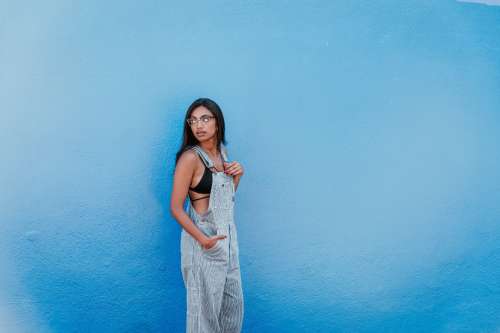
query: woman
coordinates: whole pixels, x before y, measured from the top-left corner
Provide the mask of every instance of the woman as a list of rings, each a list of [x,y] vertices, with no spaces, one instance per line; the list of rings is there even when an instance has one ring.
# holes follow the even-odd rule
[[[181,270],[187,293],[187,312],[186,332],[240,332],[243,318],[243,297],[239,264],[239,253],[236,227],[233,214],[235,192],[243,172],[241,164],[235,161],[229,162],[225,145],[225,128],[223,115],[219,106],[213,101],[207,98],[199,98],[192,103],[186,111],[182,146],[177,154],[170,208],[172,215],[182,227],[181,236]],[[187,214],[182,207],[187,196],[188,202]]]

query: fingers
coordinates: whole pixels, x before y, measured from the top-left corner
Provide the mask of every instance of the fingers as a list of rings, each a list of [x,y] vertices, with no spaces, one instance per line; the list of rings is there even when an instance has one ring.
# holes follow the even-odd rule
[[[220,235],[216,236],[216,239],[223,239],[227,238],[227,235]]]
[[[242,168],[240,164],[239,163],[235,161],[236,162],[227,163],[227,168],[226,166],[225,172],[230,175],[236,175],[242,172]]]
[[[243,172],[242,168],[237,168],[239,169],[236,169],[228,174],[231,174],[229,175],[235,176],[243,173]]]
[[[224,165],[225,169],[225,173],[226,172],[231,169],[235,167],[234,166],[238,163],[236,162],[231,162],[229,163],[225,163]]]

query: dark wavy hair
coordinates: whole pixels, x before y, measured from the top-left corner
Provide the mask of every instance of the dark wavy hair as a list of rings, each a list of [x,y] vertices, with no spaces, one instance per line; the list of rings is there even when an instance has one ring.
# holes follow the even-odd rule
[[[199,106],[203,106],[209,110],[215,118],[218,127],[217,134],[217,149],[220,150],[220,143],[226,144],[225,135],[225,124],[223,114],[218,104],[214,101],[208,98],[198,98],[189,106],[186,112],[184,119],[184,123],[183,136],[181,146],[179,150],[176,154],[175,161],[176,165],[178,161],[183,152],[189,149],[193,146],[198,144],[199,142],[194,136],[190,127],[187,123],[187,119],[191,117],[192,112]]]

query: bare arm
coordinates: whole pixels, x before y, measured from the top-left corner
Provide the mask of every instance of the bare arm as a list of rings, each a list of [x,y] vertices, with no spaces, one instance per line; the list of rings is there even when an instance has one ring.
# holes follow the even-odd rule
[[[186,151],[179,159],[175,169],[172,193],[171,197],[170,210],[171,214],[184,229],[205,248],[212,248],[219,239],[223,239],[227,237],[226,235],[218,235],[211,237],[207,237],[195,224],[184,210],[183,207],[186,197],[187,197],[190,184],[195,171],[196,162],[198,158],[194,152],[190,151]]]
[[[189,188],[195,169],[197,157],[194,152],[188,151],[181,155],[177,163],[174,174],[173,187],[171,197],[170,210],[171,214],[184,229],[203,246],[207,245],[209,242],[209,238],[199,230],[185,211],[184,212],[183,205],[188,193]]]

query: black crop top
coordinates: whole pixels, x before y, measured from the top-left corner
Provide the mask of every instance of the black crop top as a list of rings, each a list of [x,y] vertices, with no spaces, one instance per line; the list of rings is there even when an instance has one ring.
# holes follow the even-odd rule
[[[205,169],[202,177],[198,184],[193,188],[190,187],[191,190],[196,192],[198,193],[209,194],[211,190],[212,182],[212,173],[210,169],[205,165]]]

